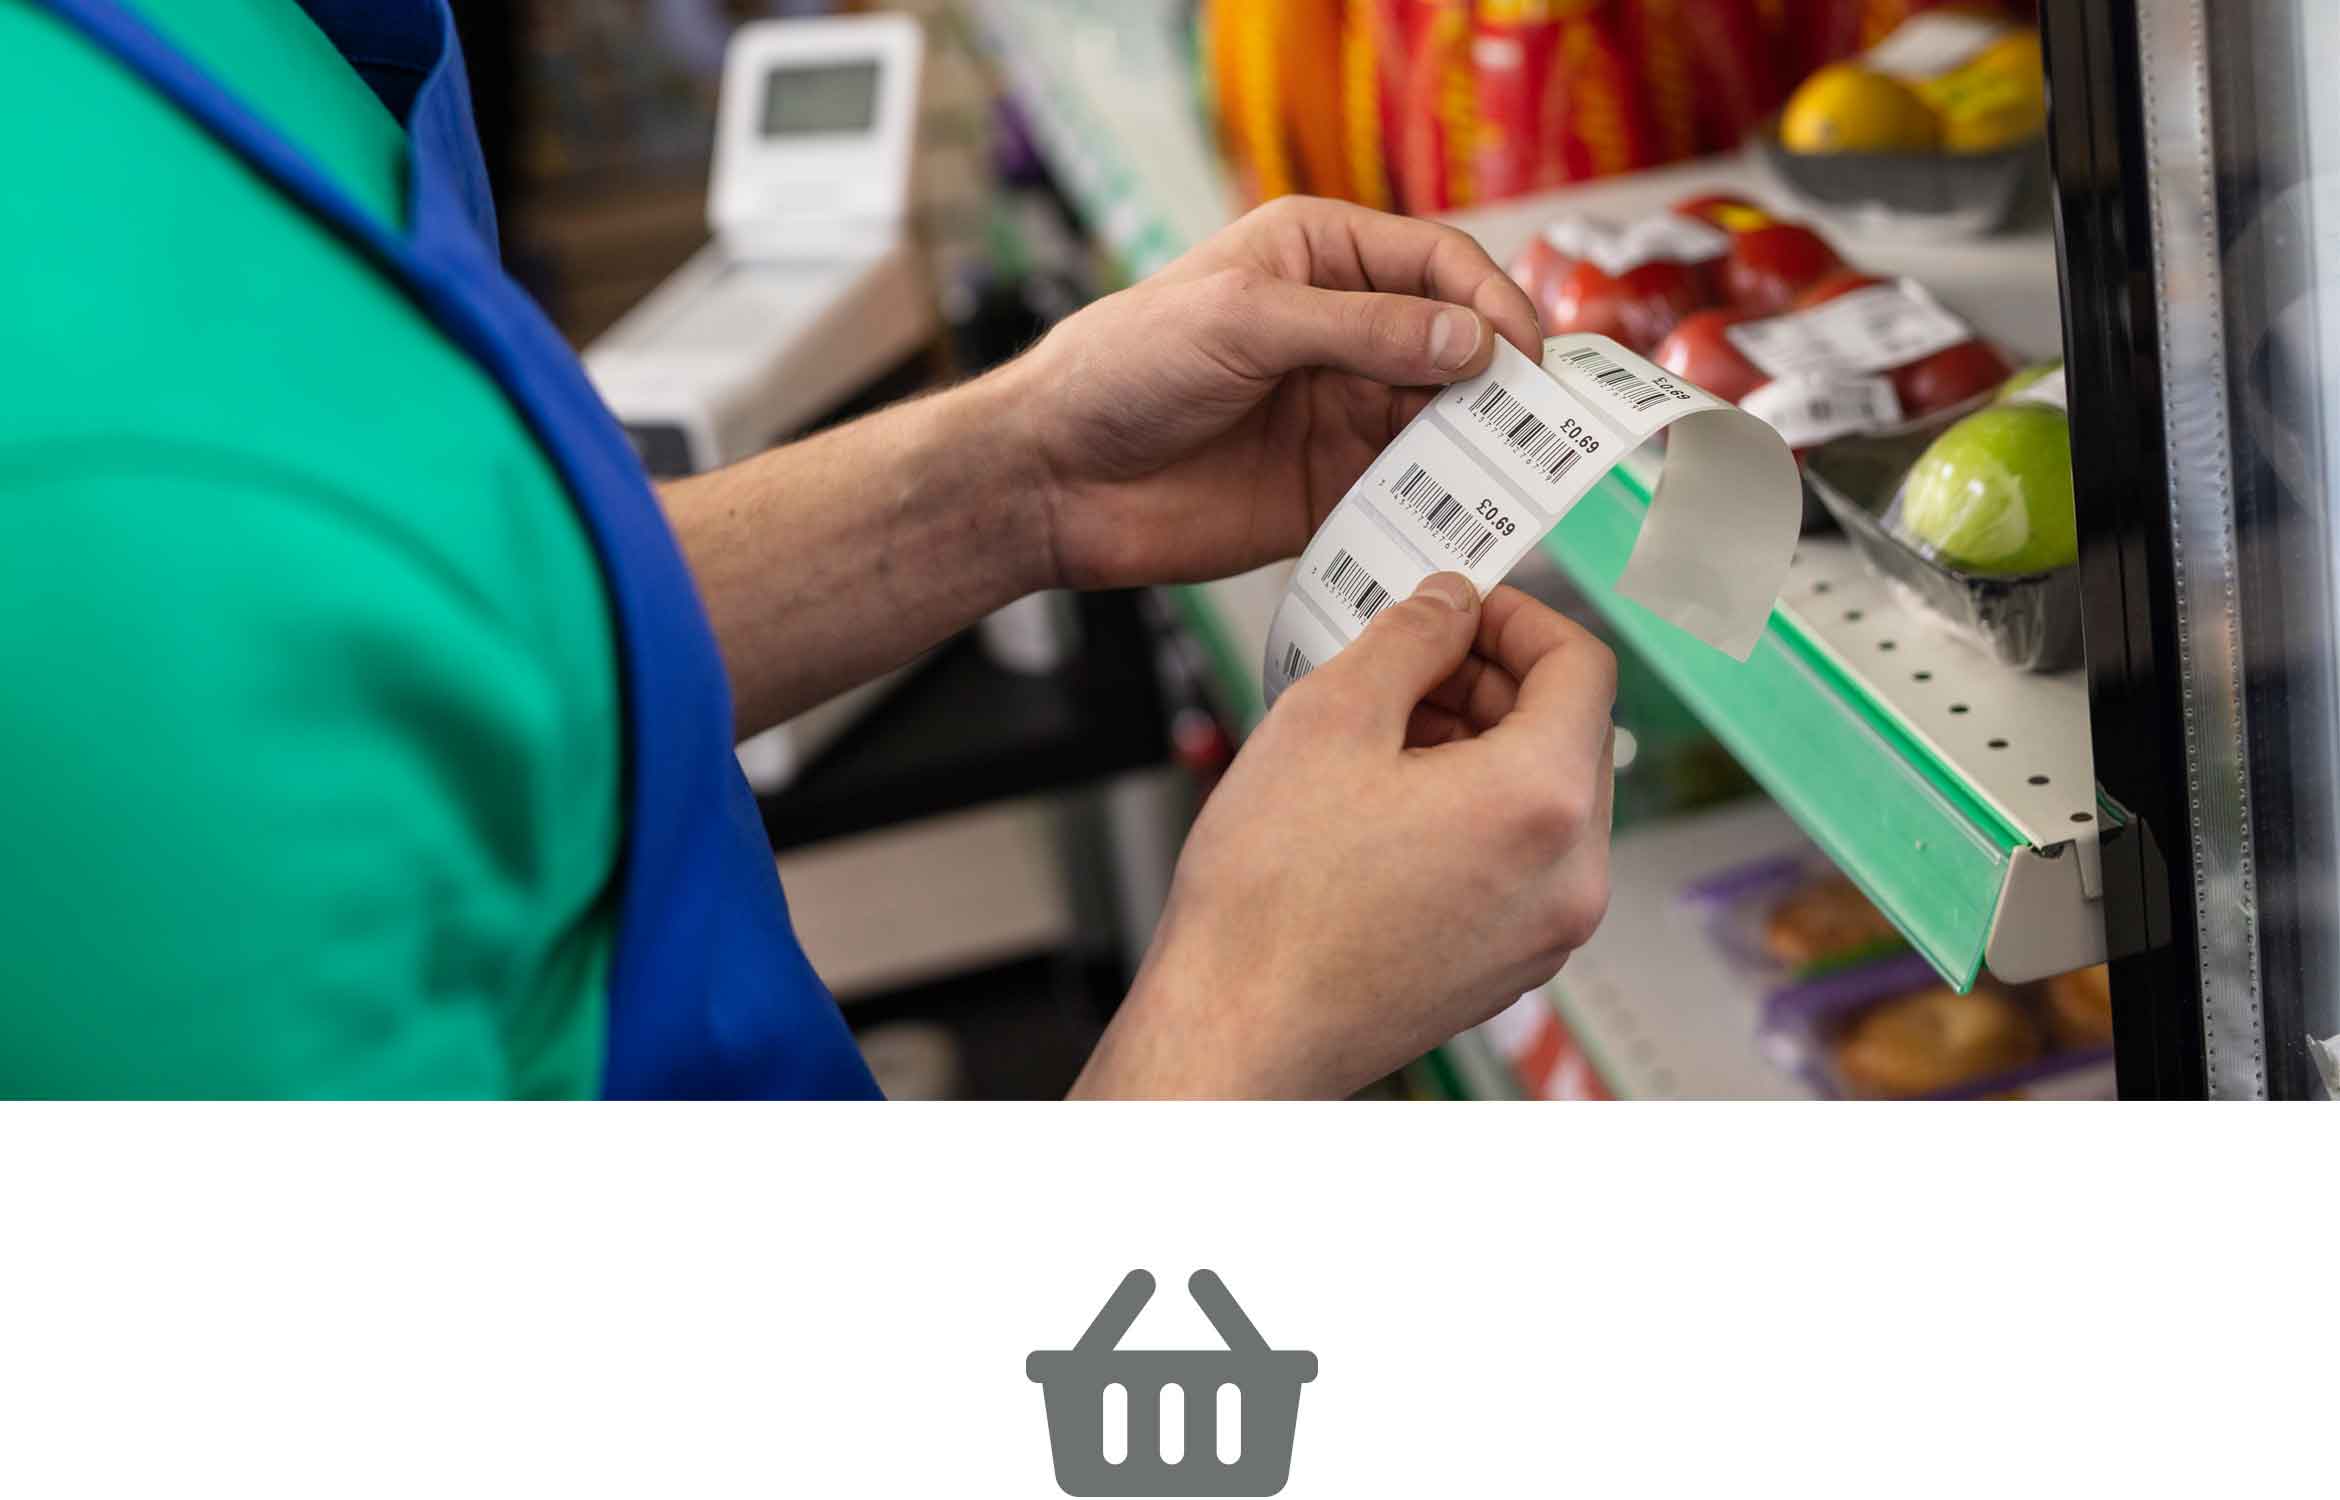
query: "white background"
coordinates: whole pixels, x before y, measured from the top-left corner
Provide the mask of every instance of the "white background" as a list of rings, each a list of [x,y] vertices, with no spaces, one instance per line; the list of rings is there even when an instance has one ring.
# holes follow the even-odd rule
[[[1162,1284],[1129,1345],[1190,1348],[1210,1341],[1183,1288],[1193,1267],[1217,1268],[1272,1345],[1315,1350],[1322,1372],[1304,1393],[1290,1496],[2332,1494],[2340,1266],[2333,1231],[2335,1113],[2309,1107],[1181,1106],[0,1108],[0,1495],[1053,1496],[1040,1392],[1023,1374],[1027,1351],[1071,1344],[1128,1268],[1149,1267]]]

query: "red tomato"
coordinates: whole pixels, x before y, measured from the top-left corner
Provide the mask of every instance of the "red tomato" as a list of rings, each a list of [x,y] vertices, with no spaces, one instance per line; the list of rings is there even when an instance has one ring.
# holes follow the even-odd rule
[[[1687,315],[1657,347],[1653,359],[1659,366],[1727,401],[1738,402],[1769,378],[1730,342],[1723,331],[1746,316],[1730,309],[1711,309]]]
[[[1565,273],[1551,281],[1547,298],[1539,304],[1546,335],[1582,332],[1599,334],[1630,345],[1626,308],[1628,293],[1623,281],[1588,261],[1574,263]]]
[[[1729,194],[1704,194],[1682,200],[1674,205],[1671,211],[1677,214],[1702,220],[1728,231],[1736,231],[1761,227],[1773,221],[1768,213],[1748,200]]]
[[[1851,292],[1887,283],[1884,278],[1845,268],[1824,275],[1798,295],[1792,305],[1794,310],[1802,310],[1817,306]]]
[[[1538,233],[1512,259],[1508,268],[1509,273],[1541,311],[1546,304],[1551,287],[1575,263]]]
[[[1970,340],[1893,370],[1890,376],[1905,417],[1916,417],[1951,408],[1986,390],[1991,390],[2012,376],[2013,368],[1995,349],[1979,340]]]
[[[1723,289],[1730,300],[1749,313],[1766,316],[1787,310],[1800,292],[1842,265],[1838,257],[1820,237],[1801,225],[1771,224],[1735,233],[1723,270]]]
[[[1619,279],[1624,290],[1623,320],[1629,336],[1623,341],[1637,352],[1647,354],[1686,316],[1697,309],[1703,299],[1693,270],[1677,262],[1653,261],[1636,266]]]

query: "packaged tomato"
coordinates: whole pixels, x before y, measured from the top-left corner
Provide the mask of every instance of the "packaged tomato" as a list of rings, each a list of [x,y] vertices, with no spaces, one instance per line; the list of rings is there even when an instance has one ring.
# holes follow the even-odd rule
[[[1806,289],[1843,265],[1839,257],[1821,237],[1805,226],[1776,221],[1736,230],[1722,265],[1720,290],[1727,300],[1740,309],[1759,316],[1786,312]]]
[[[1701,271],[1729,243],[1726,233],[1704,221],[1665,213],[1623,227],[1581,216],[1556,221],[1513,262],[1514,275],[1537,303],[1547,333],[1598,332],[1646,355],[1668,337],[1676,325],[1710,299],[1710,285]]]

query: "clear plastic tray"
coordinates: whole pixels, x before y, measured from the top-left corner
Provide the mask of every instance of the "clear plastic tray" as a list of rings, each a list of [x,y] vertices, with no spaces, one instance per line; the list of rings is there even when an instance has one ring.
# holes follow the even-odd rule
[[[1935,437],[1960,418],[1989,403],[1984,398],[1884,433],[1843,438],[1817,448],[1805,459],[1805,481],[1874,570],[1887,581],[1904,604],[1946,623],[2005,665],[2034,672],[2056,672],[2080,666],[2083,658],[2077,568],[2067,567],[2031,575],[1978,575],[1962,572],[1924,554],[1894,532],[1889,522],[1905,475]]]

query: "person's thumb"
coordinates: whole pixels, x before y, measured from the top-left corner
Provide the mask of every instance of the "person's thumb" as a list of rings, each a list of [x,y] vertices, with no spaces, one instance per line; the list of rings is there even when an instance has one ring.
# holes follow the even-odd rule
[[[1214,299],[1211,329],[1232,364],[1271,375],[1308,367],[1328,367],[1398,387],[1441,386],[1483,371],[1491,359],[1493,336],[1487,320],[1470,308],[1425,298],[1392,293],[1339,291],[1270,278],[1230,278],[1231,291]]]
[[[1337,677],[1341,697],[1364,713],[1373,731],[1403,741],[1409,719],[1418,704],[1463,664],[1476,638],[1481,599],[1469,580],[1457,572],[1440,572],[1423,579],[1410,599],[1383,608],[1355,641],[1319,671]]]

